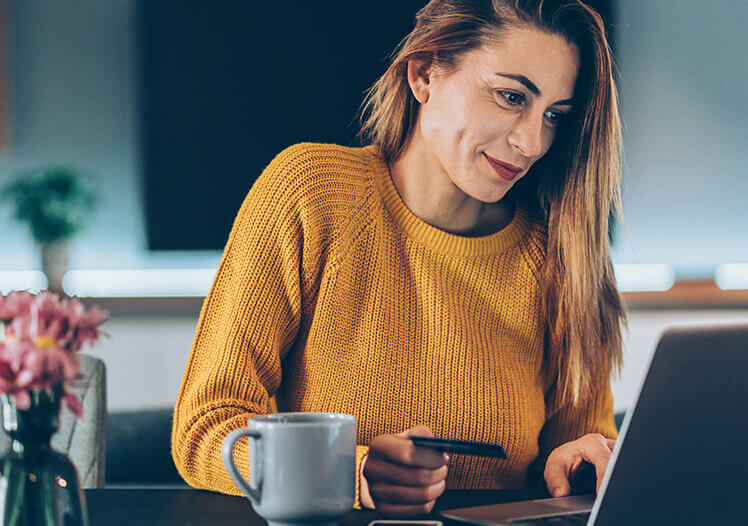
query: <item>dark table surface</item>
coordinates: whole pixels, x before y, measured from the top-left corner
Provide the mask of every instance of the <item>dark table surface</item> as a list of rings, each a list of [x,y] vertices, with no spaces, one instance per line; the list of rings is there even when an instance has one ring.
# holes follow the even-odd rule
[[[157,525],[161,526],[192,525],[236,525],[265,526],[266,522],[254,512],[247,498],[191,489],[90,489],[85,491],[91,526],[118,525]],[[448,490],[438,499],[432,514],[419,518],[438,518],[447,524],[451,522],[438,515],[438,510],[475,506],[485,504],[549,497],[546,491],[520,490]],[[340,526],[365,526],[370,521],[381,517],[374,510],[352,510],[341,521]]]

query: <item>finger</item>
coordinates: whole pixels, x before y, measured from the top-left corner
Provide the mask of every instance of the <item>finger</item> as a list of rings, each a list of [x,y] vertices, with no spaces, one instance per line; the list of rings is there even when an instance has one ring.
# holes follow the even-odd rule
[[[434,435],[430,428],[424,425],[419,424],[403,432],[397,434],[396,436],[406,438],[412,436],[420,436],[433,437]],[[444,451],[444,457],[447,462],[450,460],[450,455]],[[416,446],[417,448],[424,446]]]
[[[374,438],[369,444],[370,452],[373,451],[378,455],[392,462],[398,463],[404,466],[428,468],[435,469],[445,464],[447,458],[445,453],[426,448],[416,446],[412,441],[407,438],[390,435],[381,435]]]
[[[606,439],[606,443],[607,447],[611,450],[611,453],[614,449],[616,444],[616,440],[614,439]]]
[[[401,518],[410,517],[414,517],[430,513],[434,506],[435,502],[431,501],[432,502],[415,505],[411,505],[397,504],[385,502],[376,505],[376,511],[384,517],[396,517]]]
[[[435,484],[429,486],[417,487],[405,486],[393,484],[386,482],[376,482],[369,485],[370,494],[375,502],[385,502],[399,504],[423,504],[436,499],[443,493],[447,483],[443,480]]]
[[[363,473],[370,485],[380,481],[390,482],[398,485],[411,486],[428,486],[439,483],[440,481],[445,480],[448,472],[448,468],[445,464],[436,469],[407,467],[399,464],[393,463],[375,455],[370,452],[363,469]]]
[[[592,437],[584,441],[580,441],[578,450],[584,460],[594,465],[596,473],[596,491],[599,491],[600,486],[609,462],[611,451],[607,444],[607,439],[601,436],[597,437]]]
[[[581,455],[572,456],[560,450],[556,454],[550,456],[546,464],[544,475],[548,489],[551,495],[555,497],[565,496],[570,493],[569,473],[576,470],[582,461]]]
[[[419,424],[411,428],[396,435],[400,437],[407,437],[411,435],[433,437],[434,435],[429,427],[421,424]]]

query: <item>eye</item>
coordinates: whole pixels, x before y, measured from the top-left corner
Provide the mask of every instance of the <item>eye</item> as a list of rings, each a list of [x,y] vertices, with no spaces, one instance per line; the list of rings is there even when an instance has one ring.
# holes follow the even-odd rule
[[[512,106],[516,106],[520,101],[524,101],[524,95],[520,93],[510,92],[512,91],[505,91],[501,90],[497,92],[502,96],[502,98],[506,101]]]
[[[518,106],[525,100],[525,96],[523,94],[510,91],[498,90],[497,93],[511,106]],[[550,123],[551,127],[556,127],[563,123],[566,113],[560,112],[548,111],[545,115],[551,115],[548,119]]]
[[[552,115],[554,116],[549,118],[549,120],[554,128],[563,123],[567,113],[559,112],[548,111],[545,115]]]

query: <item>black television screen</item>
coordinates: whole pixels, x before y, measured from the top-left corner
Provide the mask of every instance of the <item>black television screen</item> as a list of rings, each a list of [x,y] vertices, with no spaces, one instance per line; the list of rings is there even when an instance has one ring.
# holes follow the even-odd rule
[[[140,0],[137,7],[141,167],[149,250],[222,250],[239,206],[262,169],[285,147],[301,141],[326,142],[353,146],[358,128],[355,116],[367,88],[385,71],[388,55],[415,24],[415,13],[427,2],[402,0],[306,2],[258,2],[242,0],[200,1]],[[610,12],[606,2],[591,2],[605,15]]]

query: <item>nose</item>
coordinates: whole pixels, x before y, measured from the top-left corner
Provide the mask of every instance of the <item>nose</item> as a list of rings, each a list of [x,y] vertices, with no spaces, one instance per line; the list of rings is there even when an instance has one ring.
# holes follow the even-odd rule
[[[543,144],[543,128],[542,115],[538,118],[528,113],[519,117],[514,126],[506,138],[509,144],[521,152],[526,158],[534,158],[538,157],[542,154]]]

